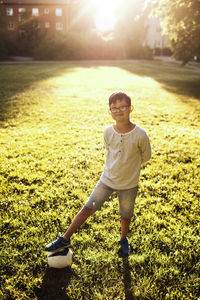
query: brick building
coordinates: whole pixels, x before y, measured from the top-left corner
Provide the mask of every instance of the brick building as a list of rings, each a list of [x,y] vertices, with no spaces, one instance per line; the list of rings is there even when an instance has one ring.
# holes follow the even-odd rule
[[[61,32],[65,33],[69,31],[70,27],[70,22],[72,17],[71,0],[0,0],[0,8],[1,14],[0,18],[4,18],[5,22],[4,28],[10,36],[16,36],[19,32],[19,25],[22,23],[24,16],[28,16],[28,18],[38,18],[39,23],[39,27],[42,32],[47,32],[47,34],[52,34],[56,32]]]
[[[94,14],[91,8],[87,6],[88,0],[0,0],[0,32],[3,26],[8,36],[16,36],[24,31],[19,27],[23,22],[23,18],[26,14],[27,19],[37,18],[39,22],[39,28],[41,32],[46,32],[49,36],[57,32],[61,32],[65,33],[72,30],[80,32],[84,30],[84,28],[94,28],[94,22],[93,18]],[[162,34],[162,30],[159,19],[152,17],[146,20],[146,25],[148,25],[148,31],[145,39],[143,43],[144,46],[148,46],[154,50],[154,54],[157,54],[156,51],[160,50],[160,54],[163,54],[164,49],[168,48],[168,36]],[[5,19],[4,26],[2,24],[1,19]]]

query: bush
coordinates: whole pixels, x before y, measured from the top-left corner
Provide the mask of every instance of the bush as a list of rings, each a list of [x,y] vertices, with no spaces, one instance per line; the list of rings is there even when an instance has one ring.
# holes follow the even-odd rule
[[[126,52],[126,56],[123,56],[123,46],[122,41],[111,36],[102,36],[96,32],[91,32],[87,34],[83,37],[81,34],[73,32],[74,33],[61,34],[57,34],[53,36],[49,37],[45,37],[35,49],[34,52],[34,58],[41,60],[66,60],[89,59],[107,59],[138,58],[152,58],[152,51],[149,47],[135,46],[129,47]]]
[[[1,34],[0,37],[0,58],[3,59],[4,59],[9,56],[13,56],[21,54],[19,50],[19,46],[17,41],[16,38],[12,37],[9,37],[4,34]]]
[[[16,56],[21,54],[19,50],[18,42],[17,42],[16,38],[14,38],[8,37],[5,42],[6,44],[7,57],[8,56],[13,56],[17,55]]]
[[[140,45],[131,45],[133,46],[129,46],[126,51],[126,58],[131,59],[152,59],[153,57],[153,51],[148,47],[143,47]]]
[[[0,59],[2,59],[6,57],[6,52],[7,54],[6,47],[6,46],[4,38],[1,36],[0,37]]]
[[[163,48],[163,49],[159,47],[156,47],[154,50],[154,55],[161,56],[171,56],[173,54],[171,49],[168,47]]]
[[[111,60],[120,59],[150,59],[153,57],[152,50],[147,47],[142,47],[139,43],[135,44],[126,43],[122,39],[113,37],[112,33],[103,36],[94,31],[83,34],[85,35],[75,32],[71,32],[66,34],[58,33],[52,36],[48,36],[43,33],[39,33],[34,36],[36,37],[30,40],[30,34],[22,35],[15,38],[4,37],[4,39],[0,39],[0,58],[4,58],[7,56],[31,56],[35,59],[40,60],[77,60],[86,59],[90,60],[107,59]]]
[[[113,38],[113,36],[108,34],[108,35],[103,36],[94,31],[89,34],[85,37],[85,40],[87,48],[87,58],[90,59],[116,59],[121,58],[121,54],[120,45],[119,45],[117,40]]]
[[[51,37],[46,37],[36,48],[34,52],[34,58],[38,59],[49,60],[53,60],[86,59],[115,59],[120,58],[120,48],[116,40],[108,38],[108,39],[102,37],[94,32],[85,34],[84,38],[81,34],[73,32],[74,33],[62,34],[57,34]]]
[[[33,54],[35,59],[50,60],[60,60],[77,59],[81,59],[86,57],[86,49],[85,44],[83,39],[79,34],[73,33],[69,33],[65,35],[63,34],[56,34],[50,37],[45,37],[35,49]]]
[[[154,50],[154,55],[159,56],[161,56],[161,48],[160,47],[156,47]]]
[[[167,48],[163,48],[163,55],[166,56],[170,56],[174,53],[172,53],[171,49],[166,47]]]
[[[146,46],[142,48],[142,52],[141,55],[142,57],[140,58],[149,59],[153,59],[153,50],[147,46]]]

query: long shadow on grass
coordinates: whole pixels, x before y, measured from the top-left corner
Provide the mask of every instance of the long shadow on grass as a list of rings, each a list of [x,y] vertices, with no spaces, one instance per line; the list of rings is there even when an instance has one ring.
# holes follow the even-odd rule
[[[21,107],[25,105],[30,105],[21,102],[18,95],[24,92],[28,89],[34,84],[52,77],[55,77],[67,72],[74,72],[74,68],[80,65],[73,63],[60,64],[62,63],[51,63],[53,64],[43,63],[39,64],[35,63],[31,63],[29,64],[0,64],[0,121],[7,121],[11,118],[15,117],[19,112]],[[34,104],[34,99],[31,99],[31,104]]]
[[[123,63],[119,63],[117,66],[128,71],[136,75],[143,77],[150,77],[161,84],[162,88],[169,92],[177,94],[196,98],[196,99],[200,100],[200,67],[199,71],[191,70],[186,68],[182,68],[176,64],[171,63],[144,61],[138,61],[137,63],[133,61],[126,61]],[[185,103],[187,103],[187,100],[181,99]]]
[[[131,275],[129,262],[129,258],[127,257],[123,257],[123,270],[124,284],[125,296],[125,300],[132,300],[136,299],[132,291],[133,286],[132,285]]]
[[[35,296],[36,294],[38,300],[67,300],[71,299],[67,296],[66,292],[66,289],[70,282],[70,279],[73,274],[73,272],[70,268],[58,269],[48,268],[43,278],[42,285],[40,288],[36,288],[35,291]]]
[[[16,115],[19,110],[20,106],[25,104],[21,104],[19,98],[14,99],[18,94],[26,91],[33,84],[43,80],[61,75],[67,72],[74,72],[77,67],[86,68],[96,68],[104,66],[107,67],[117,67],[142,77],[150,77],[160,83],[164,89],[170,92],[186,96],[195,97],[196,99],[200,99],[200,72],[197,72],[186,69],[179,68],[179,66],[168,63],[145,61],[92,61],[88,62],[78,62],[54,63],[50,64],[46,63],[36,64],[32,63],[28,64],[0,65],[0,122],[8,120],[14,115],[10,112],[14,109]],[[188,101],[182,98],[181,101],[187,102]]]

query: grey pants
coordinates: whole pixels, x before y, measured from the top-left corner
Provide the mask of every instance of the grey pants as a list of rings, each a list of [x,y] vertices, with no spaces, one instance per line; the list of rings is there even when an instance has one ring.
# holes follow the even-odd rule
[[[116,192],[118,196],[119,202],[119,214],[125,218],[129,219],[133,216],[134,210],[135,201],[137,194],[138,190],[138,186],[135,187],[130,189],[124,190],[115,190],[111,188],[106,185],[101,181],[99,181],[85,204],[86,207],[96,210],[100,210],[105,201],[109,201],[109,196],[114,192]]]

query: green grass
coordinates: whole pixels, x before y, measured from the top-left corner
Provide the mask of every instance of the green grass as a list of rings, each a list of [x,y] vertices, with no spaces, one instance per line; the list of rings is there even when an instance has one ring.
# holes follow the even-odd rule
[[[0,144],[1,256],[2,266],[1,275],[2,291],[1,299],[133,299],[200,299],[200,280],[199,276],[200,258],[199,158],[200,96],[200,72],[188,68],[180,69],[177,65],[150,61],[126,62],[82,62],[0,65]],[[141,173],[139,194],[136,203],[135,212],[129,236],[135,252],[127,259],[121,260],[117,255],[120,230],[120,218],[118,214],[118,201],[114,193],[110,202],[106,203],[101,211],[92,216],[72,238],[74,256],[71,269],[56,270],[47,268],[46,254],[43,249],[45,245],[64,232],[93,189],[99,178],[104,166],[105,154],[102,137],[104,128],[113,122],[108,112],[107,99],[111,92],[123,89],[131,96],[134,107],[131,119],[145,129],[150,137],[153,153],[152,158]]]

